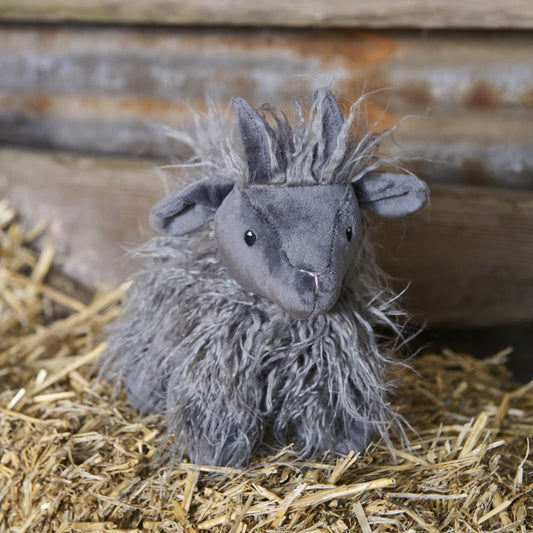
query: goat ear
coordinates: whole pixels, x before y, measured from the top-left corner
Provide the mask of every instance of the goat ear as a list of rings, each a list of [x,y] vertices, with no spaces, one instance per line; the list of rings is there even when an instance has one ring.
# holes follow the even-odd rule
[[[232,106],[234,114],[237,119],[239,129],[244,149],[249,171],[251,184],[268,184],[271,180],[271,167],[269,143],[269,136],[263,120],[256,110],[242,98],[236,98],[232,100]]]
[[[325,146],[324,151],[324,157],[326,161],[328,160],[335,149],[336,143],[344,122],[344,118],[336,99],[330,89],[326,88],[321,88],[314,92],[314,101],[317,102],[317,114],[322,120],[322,134]]]
[[[150,223],[154,229],[160,233],[171,235],[184,235],[202,226],[213,219],[218,208],[225,198],[232,190],[235,184],[212,180],[208,178],[193,184],[181,190],[170,194],[154,205],[150,213]]]
[[[418,211],[429,199],[429,190],[425,183],[414,176],[405,174],[380,173],[367,175],[353,184],[359,204],[362,208],[388,218],[395,218],[404,216]]]

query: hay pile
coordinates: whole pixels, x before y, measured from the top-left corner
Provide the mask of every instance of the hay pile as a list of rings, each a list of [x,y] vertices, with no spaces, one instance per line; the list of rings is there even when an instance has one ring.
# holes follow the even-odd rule
[[[533,383],[519,387],[510,380],[504,364],[506,352],[482,361],[456,353],[426,354],[413,364],[420,375],[405,374],[397,406],[417,430],[413,450],[399,451],[396,464],[378,442],[365,455],[303,463],[294,460],[289,450],[252,463],[246,471],[189,464],[154,466],[160,416],[140,417],[126,405],[123,396],[111,401],[109,385],[95,384],[88,371],[106,345],[101,330],[118,314],[122,290],[102,292],[85,304],[46,282],[53,255],[53,243],[46,239],[42,254],[36,255],[28,246],[43,230],[42,226],[26,232],[13,222],[14,213],[4,200],[0,204],[0,531],[18,532],[123,531],[171,532],[220,531],[233,533],[276,531],[306,532],[473,531],[531,531],[533,527],[532,466],[529,438],[533,436]]]

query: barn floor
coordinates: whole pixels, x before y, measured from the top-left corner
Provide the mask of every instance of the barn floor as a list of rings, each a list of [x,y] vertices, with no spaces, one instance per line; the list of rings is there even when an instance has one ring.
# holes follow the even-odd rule
[[[303,532],[475,531],[479,532],[530,531],[533,520],[533,461],[529,451],[533,432],[533,383],[519,385],[512,380],[505,364],[508,350],[482,360],[447,350],[440,353],[425,353],[412,362],[413,371],[404,371],[395,403],[414,428],[411,449],[401,449],[398,441],[395,461],[379,442],[372,444],[364,456],[324,457],[308,464],[297,461],[289,450],[254,460],[247,469],[212,468],[199,465],[157,463],[159,416],[141,417],[127,405],[123,396],[112,397],[109,385],[95,382],[91,374],[99,355],[105,348],[104,328],[119,312],[123,289],[104,289],[87,302],[72,295],[67,283],[51,282],[50,270],[54,253],[53,242],[45,237],[43,251],[37,256],[29,245],[44,231],[44,226],[26,230],[14,222],[16,216],[6,201],[0,201],[0,531],[23,532],[69,531],[240,532],[292,531]]]

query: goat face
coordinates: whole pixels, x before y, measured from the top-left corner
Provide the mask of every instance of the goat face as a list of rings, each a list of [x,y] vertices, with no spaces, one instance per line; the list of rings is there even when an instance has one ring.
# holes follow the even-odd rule
[[[312,174],[342,158],[334,156],[340,134],[346,135],[345,120],[332,93],[325,88],[316,94],[317,121],[317,141],[309,153],[316,164],[310,165],[309,175],[297,176],[297,181],[283,179],[283,157],[276,159],[275,155],[280,148],[267,121],[243,99],[235,99],[233,106],[239,128],[248,174],[244,182],[206,178],[168,196],[154,206],[151,213],[151,223],[158,232],[174,235],[186,234],[214,219],[219,255],[231,276],[245,289],[273,301],[294,318],[305,319],[332,309],[339,296],[342,282],[356,253],[363,234],[361,208],[386,217],[400,217],[416,211],[427,201],[428,191],[426,185],[411,174],[376,173],[374,168],[366,174],[348,177],[343,183],[325,183]],[[294,142],[288,140],[290,148],[287,153],[292,154]]]
[[[348,185],[318,185],[314,186],[233,189],[219,207],[214,219],[219,255],[231,276],[245,289],[273,301],[294,318],[303,319],[328,311],[336,302],[340,292],[343,279],[354,256],[362,230],[360,213],[353,187]]]

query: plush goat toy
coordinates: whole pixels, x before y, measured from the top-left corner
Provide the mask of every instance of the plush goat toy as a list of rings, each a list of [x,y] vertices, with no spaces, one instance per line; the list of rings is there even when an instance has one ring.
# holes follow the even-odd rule
[[[398,340],[403,316],[374,258],[367,236],[364,209],[385,217],[399,217],[419,210],[429,197],[427,187],[413,175],[378,172],[382,161],[375,150],[384,134],[353,132],[361,111],[355,103],[346,121],[330,89],[319,89],[307,117],[298,103],[292,123],[282,112],[265,106],[260,114],[240,97],[232,102],[240,137],[213,121],[195,137],[180,135],[196,150],[196,163],[186,165],[198,179],[182,190],[174,191],[151,209],[151,226],[166,236],[153,239],[138,252],[146,260],[128,293],[124,311],[110,336],[105,373],[125,382],[130,403],[144,412],[164,412],[176,454],[200,463],[242,465],[263,443],[280,445],[292,443],[303,458],[325,451],[363,451],[375,433],[387,439],[388,426],[398,424],[398,418],[387,402],[388,385],[385,378],[391,346],[382,335],[387,331]],[[214,220],[214,235],[209,225]]]

